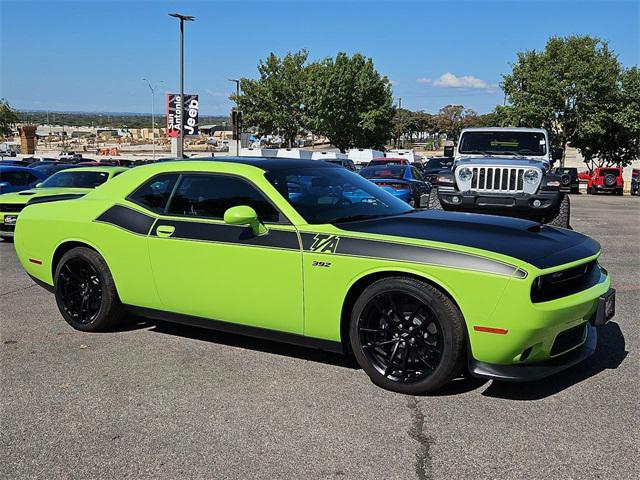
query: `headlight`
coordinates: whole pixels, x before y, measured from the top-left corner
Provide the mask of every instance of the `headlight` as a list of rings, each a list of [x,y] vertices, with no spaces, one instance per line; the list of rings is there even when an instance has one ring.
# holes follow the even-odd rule
[[[458,178],[463,182],[468,182],[472,179],[473,173],[471,169],[467,167],[462,167],[458,172]]]
[[[437,176],[436,181],[437,184],[446,184],[453,185],[453,183],[454,183],[452,178],[448,176]]]
[[[524,181],[529,184],[536,184],[539,180],[540,175],[538,171],[536,170],[531,169],[524,172]]]

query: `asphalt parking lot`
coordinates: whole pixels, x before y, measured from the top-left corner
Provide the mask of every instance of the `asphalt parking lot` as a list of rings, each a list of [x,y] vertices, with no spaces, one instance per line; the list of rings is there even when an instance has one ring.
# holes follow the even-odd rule
[[[617,316],[601,330],[596,355],[563,374],[537,383],[508,384],[467,379],[457,380],[436,396],[418,398],[391,393],[374,386],[352,361],[336,355],[208,331],[140,321],[121,331],[92,335],[72,330],[58,313],[53,296],[33,284],[19,266],[12,243],[0,242],[0,443],[0,477],[5,478],[311,478],[361,479],[530,478],[638,478],[640,447],[638,360],[640,289],[640,198],[573,195],[573,227],[596,238],[603,246],[602,264],[610,271],[617,291]]]

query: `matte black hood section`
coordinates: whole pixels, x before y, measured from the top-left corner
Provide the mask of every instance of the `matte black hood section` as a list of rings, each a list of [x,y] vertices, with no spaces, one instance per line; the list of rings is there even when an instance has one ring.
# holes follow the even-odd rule
[[[435,211],[416,211],[405,215],[338,224],[334,225],[342,230],[408,238],[462,245],[503,254],[526,262],[538,268],[544,269],[582,259],[597,254],[601,248],[598,242],[584,235],[571,230],[556,228],[531,221],[507,217],[466,213]]]

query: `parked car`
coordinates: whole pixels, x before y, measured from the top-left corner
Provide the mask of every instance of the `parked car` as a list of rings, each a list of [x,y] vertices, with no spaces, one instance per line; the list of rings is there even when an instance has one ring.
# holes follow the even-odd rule
[[[449,157],[432,157],[427,160],[427,162],[424,167],[423,172],[425,179],[429,181],[433,184],[435,184],[437,180],[438,174],[443,170],[451,172],[450,171],[453,164],[453,158]]]
[[[27,157],[23,159],[29,162],[29,167],[34,167],[46,164],[53,164],[60,163],[60,160],[54,158],[42,157]]]
[[[552,164],[563,156],[562,148],[552,148],[547,130],[528,128],[500,128],[485,127],[463,129],[457,147],[448,151],[453,157],[453,165],[449,172],[442,171],[437,177],[437,188],[432,189],[429,201],[429,208],[453,211],[482,213],[518,217],[570,229],[570,200],[568,195],[560,190],[560,177],[551,170]]]
[[[3,159],[1,160],[0,161],[0,166],[15,166],[28,167],[30,164],[30,162],[22,160],[9,160]]]
[[[587,186],[587,193],[592,194],[596,194],[602,192],[609,192],[618,195],[623,195],[624,182],[623,179],[623,169],[619,167],[597,167],[590,175]]]
[[[632,169],[631,187],[630,189],[631,195],[640,195],[640,190],[639,186],[640,178],[640,169]]]
[[[12,238],[17,220],[20,213],[28,203],[45,197],[67,199],[80,197],[128,169],[121,167],[77,167],[69,169],[65,169],[54,174],[31,189],[18,192],[0,195],[0,238],[7,240]],[[39,173],[39,169],[33,167],[32,172]]]
[[[72,160],[77,161],[81,161],[83,158],[82,154],[77,152],[71,151],[63,151],[58,155],[58,159],[68,161]]]
[[[78,168],[82,166],[78,164],[69,164],[54,162],[56,163],[42,162],[43,163],[35,166],[31,166],[29,167],[40,172],[44,174],[47,178],[52,175],[62,170],[65,170],[73,168]]]
[[[226,160],[166,162],[132,169],[114,181],[75,200],[38,202],[24,208],[16,225],[15,247],[21,265],[38,284],[54,293],[62,318],[76,330],[92,332],[108,329],[127,319],[128,312],[168,321],[260,337],[338,352],[350,351],[372,381],[389,390],[415,395],[433,392],[455,378],[466,365],[473,376],[507,381],[540,379],[577,364],[593,354],[597,345],[597,326],[605,324],[615,314],[615,295],[608,272],[597,263],[600,245],[581,233],[549,227],[541,229],[534,222],[504,217],[416,210],[353,172],[325,162],[255,158],[231,158]],[[360,195],[361,201],[353,202],[345,193]],[[296,196],[288,195],[293,185]]]
[[[348,158],[338,158],[334,159],[330,159],[322,160],[336,165],[339,165],[352,171],[356,171],[356,167],[354,161]]]
[[[388,165],[392,164],[399,165],[410,165],[410,161],[405,158],[385,157],[378,157],[371,160],[367,165],[367,167],[378,165]]]
[[[43,180],[47,177],[42,173],[30,168],[22,166],[4,165],[0,164],[0,194],[22,191],[30,188]]]
[[[555,174],[560,176],[560,191],[571,193],[580,193],[578,172],[577,168],[571,167],[558,167],[553,170]]]
[[[386,189],[396,197],[404,201],[415,208],[421,208],[427,206],[431,185],[425,181],[419,170],[412,166],[396,164],[391,164],[387,165],[379,165],[369,166],[363,169],[359,172],[362,176],[382,188]]]

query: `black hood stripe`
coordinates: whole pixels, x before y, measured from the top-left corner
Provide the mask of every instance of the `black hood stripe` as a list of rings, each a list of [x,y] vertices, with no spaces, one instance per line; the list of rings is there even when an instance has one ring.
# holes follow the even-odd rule
[[[332,235],[303,233],[301,235],[304,250],[313,252],[349,256],[354,256],[433,265],[477,271],[520,278],[525,278],[528,273],[516,267],[496,260],[471,254],[436,248],[384,241],[371,240]]]
[[[594,240],[575,231],[553,227],[526,220],[506,217],[465,213],[430,211],[419,211],[411,214],[347,223],[341,223],[335,226],[345,231],[398,237],[400,242],[404,238],[430,241],[470,247],[497,253],[523,261],[542,269],[569,263],[596,255],[600,250],[600,245]]]

